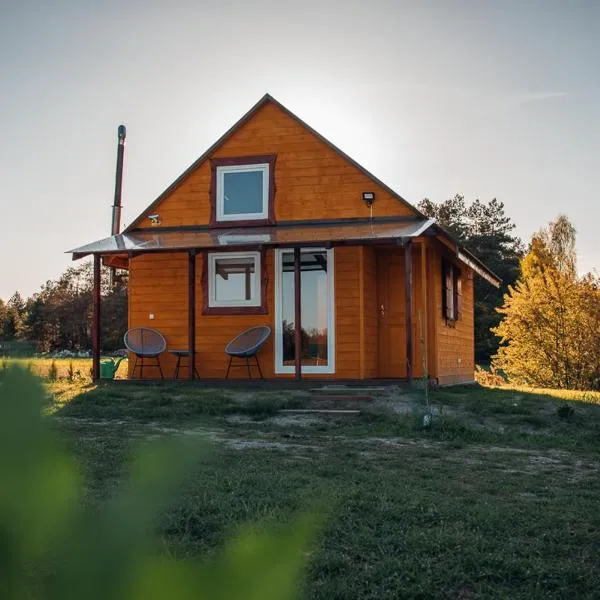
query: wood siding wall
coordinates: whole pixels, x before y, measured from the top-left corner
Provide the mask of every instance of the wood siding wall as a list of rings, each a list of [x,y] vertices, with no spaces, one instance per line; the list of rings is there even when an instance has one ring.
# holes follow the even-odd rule
[[[389,341],[390,347],[388,351],[393,354],[394,358],[391,362],[393,372],[383,376],[403,378],[407,376],[406,345],[406,305],[404,267],[405,259],[404,248],[400,246],[393,246],[375,250],[375,259],[380,255],[386,264],[390,262],[394,265],[390,271],[380,268],[376,269],[375,284],[375,303],[374,310],[376,330],[376,340],[381,327],[386,327],[386,323],[379,318],[379,306],[386,301],[378,297],[377,277],[384,277],[386,272],[391,279],[388,283],[390,289],[389,306],[384,307],[386,312],[394,314],[395,331],[394,336]],[[426,316],[428,309],[424,302],[422,279],[420,242],[413,246],[412,257],[413,287],[412,318],[413,354],[412,361],[414,377],[422,377],[423,370],[421,334],[425,334],[428,321]],[[378,366],[386,360],[378,354],[385,351],[385,344],[378,344],[375,353]],[[382,376],[378,368],[377,376]]]
[[[463,289],[462,317],[455,323],[447,323],[442,314],[441,254],[435,244],[427,247],[428,268],[425,305],[423,294],[420,247],[417,243],[413,252],[414,299],[413,304],[414,376],[422,377],[421,333],[426,331],[429,351],[428,374],[442,384],[472,381],[474,367],[473,282],[471,270],[462,265]],[[335,277],[336,375],[305,375],[316,378],[365,379],[378,377],[378,313],[376,251],[372,246],[358,247],[338,247],[335,251]],[[170,349],[187,348],[187,255],[183,253],[144,255],[131,259],[129,286],[129,327],[143,326],[156,328],[164,334]],[[201,377],[216,378],[224,376],[227,364],[224,347],[236,334],[251,326],[265,324],[275,329],[274,314],[275,296],[274,250],[266,252],[268,315],[201,315],[204,259],[200,254],[197,258],[196,305],[197,322],[196,329],[197,365]],[[260,358],[265,377],[274,377],[274,336],[261,351]],[[394,281],[394,295],[400,306],[404,306],[404,279],[400,277]],[[167,377],[172,376],[176,361],[167,351],[161,359]],[[232,377],[245,377],[244,369],[234,369]],[[398,340],[397,352],[403,352],[403,340]],[[403,262],[403,248],[397,247],[400,262]],[[158,373],[149,369],[146,376],[155,377]],[[185,368],[179,376],[188,377]]]
[[[361,250],[363,257],[362,267],[363,277],[362,295],[363,297],[363,348],[364,352],[362,374],[362,378],[368,379],[378,377],[378,314],[377,291],[377,266],[375,250],[373,247],[363,246]]]
[[[166,339],[168,349],[188,349],[187,328],[187,253],[167,253],[142,255],[131,260],[129,283],[129,327],[152,327],[162,332]],[[268,315],[202,315],[202,281],[204,262],[202,255],[196,257],[196,344],[198,373],[205,378],[220,378],[225,376],[228,359],[224,353],[225,346],[235,335],[252,326],[266,324],[275,330],[274,250],[266,252],[265,265],[269,280],[267,288]],[[336,375],[314,374],[309,377],[333,377],[345,379],[359,379],[361,375],[360,348],[360,331],[357,326],[360,316],[359,259],[362,249],[358,247],[336,248],[334,255],[335,273],[334,277],[335,299]],[[259,354],[264,377],[274,377],[274,335]],[[175,368],[175,358],[166,351],[160,358],[166,376],[171,377]],[[237,368],[231,372],[231,377],[246,377],[245,369]],[[144,374],[149,378],[158,377],[158,371],[150,369]],[[187,378],[187,369],[183,369],[179,377]],[[130,376],[134,364],[130,360]],[[279,377],[294,377],[286,374]]]
[[[433,312],[435,325],[436,370],[435,374],[440,385],[474,381],[474,298],[473,271],[465,265],[456,263],[457,268],[461,269],[462,283],[462,314],[458,321],[448,323],[442,312],[442,255],[436,247],[431,263],[431,274],[434,302]]]
[[[268,102],[245,124],[240,127],[210,158],[239,157],[255,155],[276,154],[275,181],[276,185],[275,204],[275,217],[277,221],[294,220],[369,217],[371,213],[362,200],[362,191],[376,191],[376,201],[373,207],[373,216],[411,216],[415,213],[384,190],[375,185],[372,180],[276,106]],[[151,212],[160,214],[161,226],[204,225],[209,223],[210,213],[209,195],[211,182],[210,164],[207,160],[192,173],[166,198]],[[141,226],[149,226],[148,221],[142,221]]]

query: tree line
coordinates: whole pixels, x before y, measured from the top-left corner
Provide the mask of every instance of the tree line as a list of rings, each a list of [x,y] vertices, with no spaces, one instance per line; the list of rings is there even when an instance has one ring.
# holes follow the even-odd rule
[[[6,302],[0,300],[0,343],[4,352],[15,353],[33,351],[43,353],[62,351],[88,352],[91,346],[92,304],[93,275],[91,261],[67,269],[57,280],[49,280],[42,286],[40,291],[25,300],[18,291]],[[109,269],[103,267],[101,273],[103,350],[110,351],[123,348],[123,335],[127,328],[127,272],[118,272],[113,285],[109,285]]]

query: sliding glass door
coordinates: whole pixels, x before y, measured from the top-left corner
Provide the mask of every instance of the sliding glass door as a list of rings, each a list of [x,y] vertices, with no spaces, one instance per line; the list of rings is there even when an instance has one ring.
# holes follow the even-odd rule
[[[333,283],[334,279],[333,250],[317,249],[301,249],[301,303],[302,373],[335,373],[334,306],[334,294]],[[295,304],[294,251],[287,250],[276,250],[276,264],[275,365],[275,373],[293,373],[295,361]]]

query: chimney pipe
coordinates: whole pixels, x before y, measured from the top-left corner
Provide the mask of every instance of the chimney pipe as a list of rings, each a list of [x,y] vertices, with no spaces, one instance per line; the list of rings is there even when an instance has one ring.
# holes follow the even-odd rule
[[[114,200],[112,215],[111,235],[116,235],[120,233],[121,215],[121,200],[122,184],[123,166],[124,150],[126,135],[126,129],[124,125],[120,125],[118,128],[118,137],[117,158]]]
[[[111,231],[111,236],[119,235],[121,223],[121,198],[122,184],[123,166],[124,150],[126,134],[126,129],[124,125],[119,125],[118,130],[117,163],[116,167],[115,188],[113,208],[112,212]],[[116,267],[110,267],[109,274],[109,285],[112,289],[116,282]]]

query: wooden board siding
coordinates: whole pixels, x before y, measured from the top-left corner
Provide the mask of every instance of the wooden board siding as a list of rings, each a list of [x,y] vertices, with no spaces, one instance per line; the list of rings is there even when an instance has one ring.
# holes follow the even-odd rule
[[[428,325],[428,365],[429,377],[433,380],[437,380],[438,374],[438,343],[437,336],[438,330],[437,305],[438,294],[441,294],[441,284],[438,292],[436,285],[439,280],[435,278],[436,270],[436,263],[440,261],[439,251],[436,248],[434,242],[429,241],[426,243],[427,273],[427,286],[428,290],[427,297]]]
[[[406,321],[405,306],[404,249],[400,246],[390,246],[378,250],[375,256],[375,264],[373,280],[375,300],[373,310],[375,325],[375,342],[374,354],[376,358],[374,377],[406,377]],[[413,345],[413,377],[422,377],[423,373],[421,332],[427,325],[423,315],[427,309],[424,303],[423,294],[420,244],[416,243],[413,250],[413,304],[412,317]],[[377,284],[377,278],[388,277],[387,301],[377,297],[378,287],[380,292],[387,287]],[[387,321],[378,318],[381,303],[386,304]],[[389,334],[390,323],[394,328],[393,338],[378,338],[383,334]],[[381,354],[386,351],[391,353],[391,359]],[[381,327],[387,327],[387,331],[382,331]]]
[[[351,379],[357,379],[361,377],[360,371],[361,359],[361,336],[359,324],[360,320],[360,283],[359,268],[361,247],[338,247],[335,251],[335,311],[336,333],[336,378]]]
[[[167,340],[167,349],[188,349],[187,326],[188,311],[187,302],[187,253],[169,253],[167,254],[143,255],[132,260],[130,266],[129,293],[130,302],[129,327],[147,326],[160,330]],[[202,315],[202,281],[204,262],[202,254],[196,257],[196,363],[200,377],[217,378],[225,376],[228,359],[224,352],[225,346],[235,335],[252,326],[265,324],[273,326],[274,295],[273,290],[273,251],[266,253],[265,266],[269,275],[267,290],[269,315]],[[273,340],[272,336],[260,353],[261,368],[265,377],[273,377]],[[175,367],[175,358],[166,351],[160,358],[167,377],[171,377]],[[245,371],[239,367],[231,372],[232,377],[245,376]],[[187,378],[187,369],[182,369],[180,378]],[[149,319],[149,313],[154,313],[154,320]],[[155,373],[151,371],[149,375],[153,377]]]
[[[336,375],[312,374],[304,377],[352,379],[373,378],[378,377],[378,342],[377,255],[373,247],[337,247],[334,254],[335,275]],[[143,255],[131,260],[129,286],[129,327],[147,326],[158,329],[166,336],[168,348],[187,348],[187,253]],[[461,264],[463,283],[462,316],[457,323],[447,324],[442,314],[441,258],[440,247],[434,243],[427,247],[427,285],[429,361],[429,374],[442,384],[472,381],[474,365],[473,292],[473,272]],[[227,364],[224,347],[236,334],[251,326],[265,324],[274,328],[274,250],[266,252],[265,265],[269,279],[267,287],[268,315],[202,315],[202,272],[205,263],[201,255],[197,256],[196,307],[196,339],[198,371],[203,378],[219,378],[224,376]],[[424,310],[420,245],[416,243],[413,256],[414,298],[413,305],[414,377],[423,376],[418,312]],[[404,319],[403,248],[391,247],[399,276],[393,278],[394,294]],[[274,377],[274,340],[273,336],[261,352],[260,359],[265,377]],[[166,352],[161,359],[166,377],[172,377],[176,360]],[[232,371],[232,377],[246,377],[244,369]],[[400,337],[397,351],[402,353],[404,336]],[[147,376],[154,378],[156,371],[147,371]],[[187,370],[182,370],[180,377],[187,377]],[[404,376],[405,369],[396,376]]]
[[[421,338],[424,333],[424,328],[426,324],[423,313],[426,309],[424,305],[423,294],[421,262],[421,254],[420,245],[416,244],[413,250],[413,317],[412,321],[413,325],[413,369],[414,377],[423,377],[423,357]]]
[[[362,371],[362,377],[368,379],[377,377],[378,365],[378,344],[377,340],[378,330],[377,279],[377,267],[375,249],[369,246],[363,246],[361,249],[363,257],[362,263],[363,275],[362,279],[363,281],[362,293],[363,301],[363,315],[362,320],[364,357]]]
[[[368,177],[272,103],[268,102],[246,123],[239,128],[210,158],[217,158],[272,154],[277,154],[275,173],[276,190],[275,201],[275,220],[297,220],[368,217],[371,213],[362,200],[362,191],[375,191],[377,200],[373,206],[373,216],[410,216],[414,213],[407,207],[378,186]],[[157,206],[152,208],[152,212],[160,214],[161,226],[201,225],[208,224],[210,219],[209,193],[211,182],[211,171],[208,159],[193,172],[166,198]],[[141,226],[148,226],[148,222],[142,221]]]
[[[187,254],[148,254],[130,259],[129,280],[129,328],[138,327],[148,327],[159,330],[166,338],[168,348],[184,349],[188,347],[187,336]],[[161,357],[161,364],[165,375],[170,377],[174,369],[174,358],[165,352]],[[152,378],[158,377],[158,372],[154,367],[144,371],[145,377]],[[129,360],[129,378],[133,375],[133,360]],[[155,319],[150,319],[150,314],[154,315]],[[139,376],[139,368],[135,376]]]
[[[432,252],[431,269],[434,302],[433,313],[433,319],[435,323],[436,351],[436,376],[441,385],[473,381],[474,377],[474,300],[473,271],[463,264],[456,263],[457,267],[461,269],[462,283],[462,314],[457,322],[447,322],[442,313],[442,257],[436,245],[436,251]]]
[[[152,327],[162,332],[166,339],[168,349],[188,349],[187,328],[187,253],[167,253],[142,255],[131,260],[129,282],[129,327]],[[221,378],[225,375],[228,359],[224,352],[225,346],[235,335],[252,326],[266,324],[275,330],[274,315],[275,290],[274,251],[266,251],[265,266],[268,275],[267,296],[268,315],[202,315],[202,279],[204,264],[202,254],[196,257],[196,333],[197,367],[201,378]],[[336,248],[334,255],[335,275],[336,375],[314,374],[303,377],[358,379],[360,374],[359,293],[359,266],[360,247]],[[264,377],[274,377],[274,336],[272,336],[259,354]],[[172,377],[175,367],[175,358],[166,351],[160,358],[166,378]],[[240,368],[232,370],[231,377],[246,377],[246,370]],[[158,376],[157,370],[145,370],[145,375],[150,378]],[[187,368],[180,371],[180,378],[187,378]],[[130,377],[134,362],[130,361]],[[286,374],[277,377],[294,377]],[[148,318],[151,312],[155,319]]]

